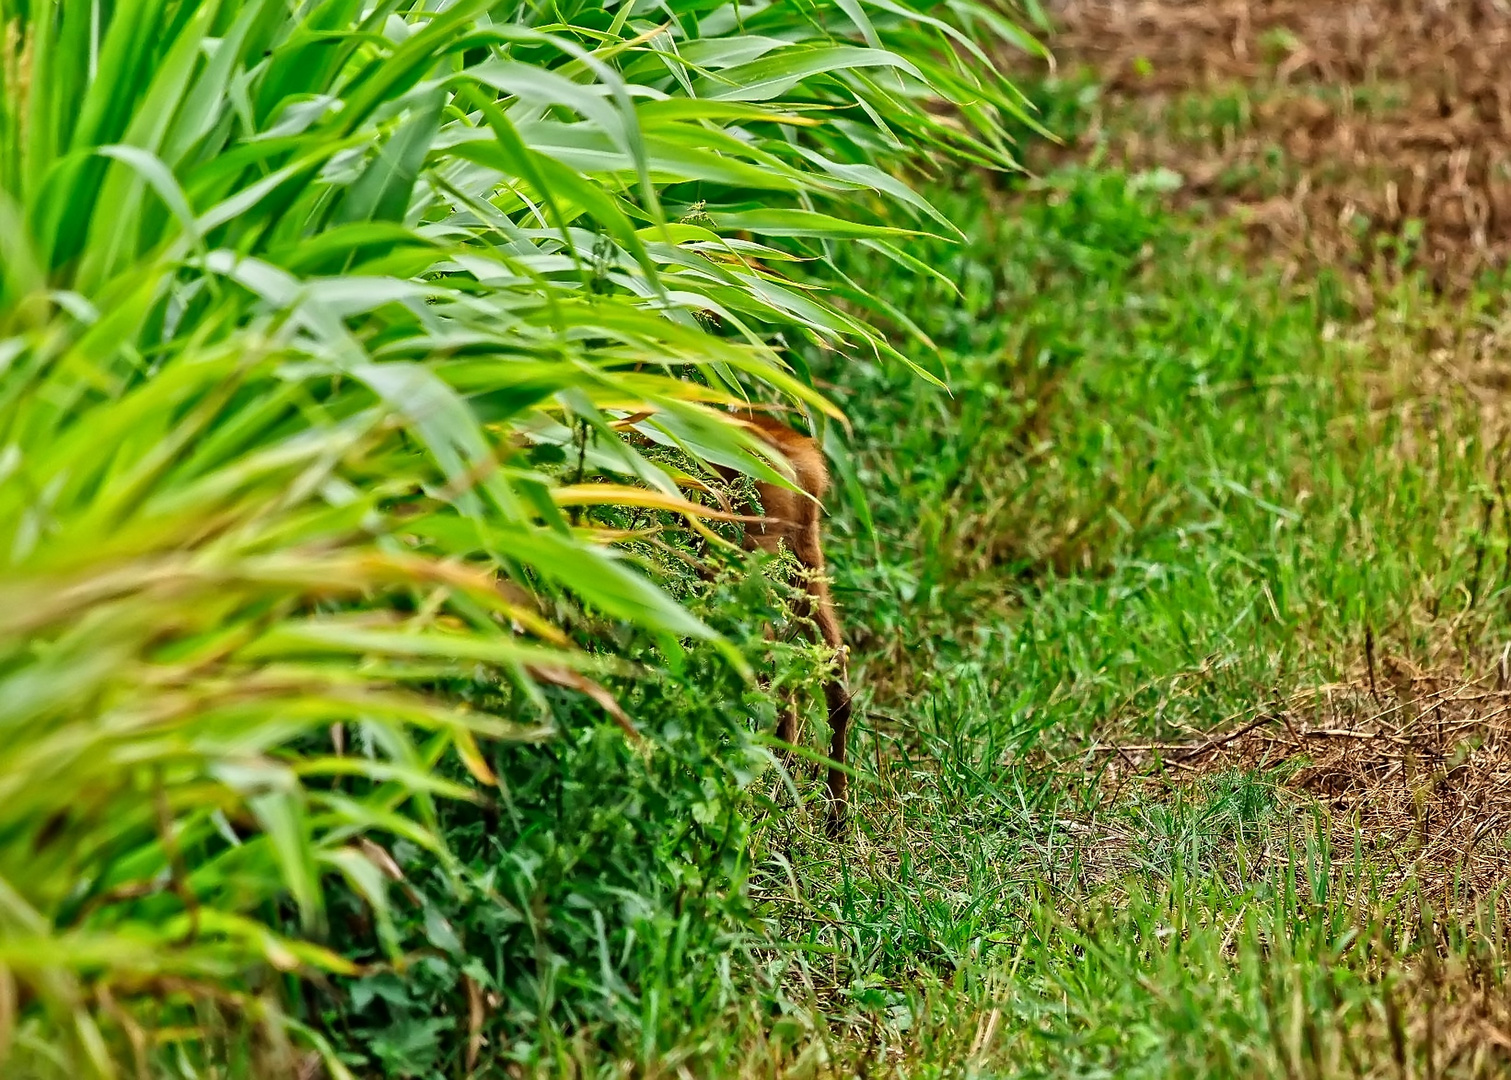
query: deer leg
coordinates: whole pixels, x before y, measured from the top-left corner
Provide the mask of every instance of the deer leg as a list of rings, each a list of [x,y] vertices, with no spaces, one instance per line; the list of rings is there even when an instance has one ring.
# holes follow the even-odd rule
[[[852,709],[844,658],[841,652],[839,673],[825,685],[825,694],[829,723],[832,731],[830,753],[831,764],[827,773],[828,811],[827,828],[830,836],[838,836],[845,830],[848,817],[848,776],[839,766],[845,766],[847,757],[848,732]]]
[[[794,747],[800,737],[800,719],[798,711],[791,698],[787,696],[782,703],[774,734],[777,740]],[[771,679],[769,671],[764,671],[758,675],[758,680],[763,690],[769,690]],[[779,751],[779,759],[790,768],[792,757],[791,751],[782,747]],[[774,628],[768,624],[765,629],[766,640],[772,640],[776,637]]]
[[[813,596],[814,619],[823,642],[835,651],[836,672],[825,684],[824,690],[831,736],[830,759],[826,783],[828,795],[828,830],[832,837],[844,832],[848,814],[848,777],[843,768],[847,762],[849,728],[852,716],[851,696],[848,684],[848,652],[840,633],[838,620],[829,596],[827,585],[822,578],[815,577],[810,580],[810,589]]]
[[[848,815],[848,777],[843,768],[847,760],[848,733],[852,715],[851,697],[848,684],[848,655],[825,576],[825,566],[818,540],[818,522],[816,512],[801,538],[802,546],[798,554],[808,569],[806,580],[809,614],[823,643],[835,651],[837,671],[824,687],[831,737],[829,756],[831,763],[827,775],[828,812],[827,829],[832,837],[844,832]]]
[[[767,523],[746,532],[746,545],[774,552],[789,546],[803,568],[804,596],[798,616],[810,622],[823,642],[836,652],[837,671],[824,686],[832,737],[829,756],[832,763],[827,775],[828,830],[832,836],[844,830],[848,808],[848,794],[845,768],[849,728],[852,715],[845,646],[827,584],[821,534],[820,505],[829,485],[821,447],[811,438],[800,435],[786,425],[752,413],[745,421],[791,464],[800,494],[781,486],[757,483],[757,490]],[[784,713],[777,735],[789,730],[795,744],[797,721],[795,710]]]
[[[789,745],[796,745],[799,737],[798,724],[799,719],[797,709],[789,702],[784,703],[775,730],[775,737],[782,742]],[[784,763],[789,763],[792,756],[791,751],[784,747],[779,750]]]

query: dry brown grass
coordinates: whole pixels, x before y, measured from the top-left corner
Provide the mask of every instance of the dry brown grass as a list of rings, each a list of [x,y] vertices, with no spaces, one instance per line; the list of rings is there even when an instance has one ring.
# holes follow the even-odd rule
[[[1113,741],[1098,749],[1113,756],[1105,781],[1121,787],[1154,778],[1183,785],[1220,772],[1238,770],[1276,774],[1284,788],[1313,798],[1329,819],[1341,851],[1352,850],[1357,835],[1365,850],[1387,873],[1386,887],[1413,879],[1427,883],[1435,901],[1457,909],[1485,900],[1511,911],[1500,893],[1511,877],[1511,848],[1505,841],[1511,808],[1511,652],[1481,678],[1463,679],[1418,670],[1406,662],[1385,656],[1358,681],[1318,687],[1212,735],[1187,742],[1150,744]]]

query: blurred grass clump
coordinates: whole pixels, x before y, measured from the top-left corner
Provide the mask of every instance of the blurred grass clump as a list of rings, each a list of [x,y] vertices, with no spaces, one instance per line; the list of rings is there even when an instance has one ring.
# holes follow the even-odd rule
[[[790,347],[804,343],[908,366],[904,356],[823,288],[858,295],[831,259],[838,248],[864,245],[908,276],[925,270],[895,245],[913,228],[945,229],[947,219],[896,177],[959,160],[1012,168],[1004,123],[1024,107],[981,52],[989,40],[1034,45],[991,7],[972,3],[710,4],[215,0],[0,0],[0,730],[0,1054],[7,1076],[275,1070],[312,1051],[327,1068],[423,1075],[560,1051],[569,1030],[653,1056],[687,1002],[639,992],[645,970],[728,999],[739,978],[720,957],[740,927],[746,785],[767,760],[749,721],[771,707],[746,686],[742,655],[774,601],[760,581],[703,588],[687,523],[711,517],[704,463],[781,478],[724,406],[780,398],[818,422],[835,415]],[[781,679],[798,682],[821,661],[789,649]]]

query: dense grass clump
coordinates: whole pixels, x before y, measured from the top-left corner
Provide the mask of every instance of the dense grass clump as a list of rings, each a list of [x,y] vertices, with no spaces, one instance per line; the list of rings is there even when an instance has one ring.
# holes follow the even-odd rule
[[[762,799],[754,781],[773,772],[773,755],[762,739],[775,724],[774,701],[751,686],[711,648],[691,650],[677,670],[654,670],[604,683],[636,718],[641,741],[630,741],[592,702],[557,688],[545,695],[558,735],[540,744],[495,747],[489,758],[500,796],[486,807],[456,802],[441,807],[439,823],[459,874],[449,878],[426,850],[401,843],[393,852],[409,903],[397,905],[394,930],[410,964],[389,969],[367,928],[344,937],[347,954],[378,965],[374,973],[342,984],[340,994],[310,998],[313,1019],[336,1031],[350,1063],[390,1075],[449,1075],[459,1068],[491,1070],[513,1061],[550,1071],[592,1059],[600,1043],[648,1061],[693,1051],[688,1038],[747,1014],[750,994],[766,990],[753,953],[769,940],[746,891],[751,821]],[[781,617],[771,586],[761,577],[741,574],[698,603],[711,625],[753,651],[761,647],[761,619]],[[776,652],[776,683],[812,695],[826,662],[794,644]],[[624,642],[624,656],[648,664],[661,663],[654,641]]]
[[[927,158],[1012,168],[1002,120],[1024,109],[981,47],[1017,32],[992,9],[966,5],[578,4],[137,0],[107,5],[0,1],[0,625],[0,1061],[27,1074],[210,1069],[346,1071],[345,1046],[362,1043],[360,1069],[471,1068],[484,1045],[528,1062],[562,1030],[619,1046],[625,1028],[653,1056],[667,1015],[631,985],[640,969],[688,970],[675,926],[710,927],[686,948],[701,957],[724,930],[698,906],[739,892],[748,750],[746,621],[688,607],[708,520],[727,521],[705,479],[712,463],[781,483],[783,470],[728,410],[775,399],[812,419],[838,416],[790,352],[799,342],[905,360],[880,332],[828,298],[834,242],[863,243],[911,271],[895,240],[948,222],[896,176]],[[470,985],[461,1058],[433,1053],[458,1022],[404,1011],[410,995],[456,1001]],[[458,948],[479,949],[474,913],[494,943],[490,965],[466,967]]]
[[[1511,556],[1498,412],[1456,364],[1501,301],[1493,285],[1450,308],[1404,272],[1361,286],[1267,262],[1175,207],[1183,176],[1087,162],[1012,181],[1012,140],[1050,125],[1089,134],[1095,85],[1046,83],[1024,98],[995,72],[988,49],[1037,47],[993,8],[967,3],[711,4],[134,0],[103,6],[0,0],[0,1071],[8,1075],[713,1076],[1480,1076],[1507,1069],[1504,795]],[[783,475],[730,411],[754,402],[778,406],[825,441],[839,483],[828,532],[858,700],[852,833],[837,843],[815,829],[815,753],[780,760],[770,734],[784,694],[822,726],[813,691],[836,658],[796,641],[790,560],[744,561],[732,507],[753,481]],[[1196,136],[1235,124],[1193,98],[1177,111]]]

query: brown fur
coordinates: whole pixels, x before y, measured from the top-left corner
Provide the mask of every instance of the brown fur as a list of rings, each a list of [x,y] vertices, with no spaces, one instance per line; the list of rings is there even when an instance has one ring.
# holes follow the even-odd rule
[[[780,453],[793,470],[797,491],[764,482],[756,483],[763,516],[772,522],[747,526],[745,548],[776,553],[785,547],[792,551],[803,568],[801,583],[807,592],[807,609],[797,613],[812,620],[823,643],[837,652],[838,671],[824,687],[832,738],[829,756],[834,763],[845,765],[851,709],[845,646],[827,581],[821,536],[822,501],[830,485],[823,454],[815,439],[802,435],[775,418],[753,413],[741,416],[761,438]],[[827,778],[830,832],[842,829],[847,815],[847,776],[841,769],[830,766]],[[789,702],[778,723],[777,738],[794,745],[799,737],[797,711]]]

